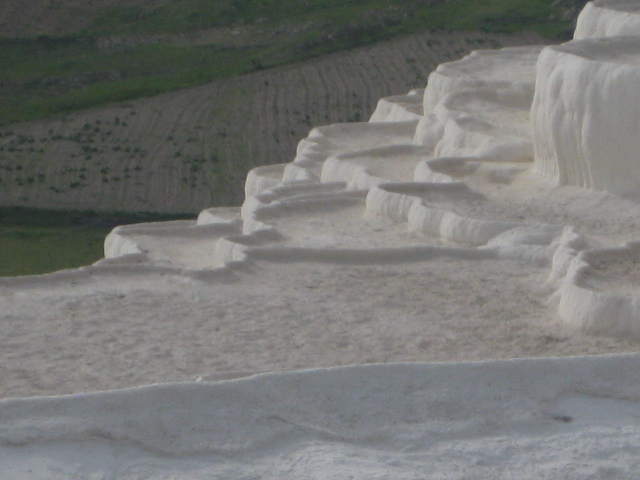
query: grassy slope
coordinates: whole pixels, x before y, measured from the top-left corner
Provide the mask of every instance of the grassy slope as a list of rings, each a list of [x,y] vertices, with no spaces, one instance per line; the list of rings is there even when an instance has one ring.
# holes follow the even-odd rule
[[[554,40],[566,34],[570,22],[562,19],[563,9],[551,5],[551,0],[488,0],[480,3],[475,0],[406,0],[397,3],[386,0],[309,0],[305,2],[274,0],[221,0],[139,1],[128,4],[114,0],[81,4],[74,9],[55,8],[43,0],[31,2],[35,17],[30,24],[0,17],[0,29],[8,36],[0,40],[0,125],[89,108],[175,90],[239,74],[307,59],[333,52],[427,30],[477,30],[496,33],[514,33],[529,29]],[[6,16],[21,10],[10,7],[18,0],[4,0]]]
[[[0,209],[0,276],[29,275],[45,273],[67,268],[78,267],[92,263],[103,257],[103,246],[105,237],[113,227],[122,224],[152,221],[168,217],[149,214],[101,214],[90,211],[51,211],[5,207]]]
[[[0,276],[29,275],[46,273],[68,268],[72,268],[90,264],[102,258],[104,239],[108,231],[107,229],[83,228],[62,225],[46,227],[32,226],[0,227]]]

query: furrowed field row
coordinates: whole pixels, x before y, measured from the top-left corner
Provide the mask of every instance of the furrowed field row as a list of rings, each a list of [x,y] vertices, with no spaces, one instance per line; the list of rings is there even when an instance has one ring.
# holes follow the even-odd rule
[[[415,35],[391,42],[332,55],[318,60],[217,81],[207,85],[125,104],[83,112],[59,119],[0,127],[0,205],[63,209],[92,209],[100,211],[149,211],[165,213],[195,213],[207,207],[242,203],[243,181],[248,170],[259,165],[288,162],[293,158],[297,144],[313,126],[348,121],[367,121],[379,98],[425,87],[429,73],[440,63],[458,58],[474,49],[536,43],[542,40],[532,35],[506,36],[466,32]]]

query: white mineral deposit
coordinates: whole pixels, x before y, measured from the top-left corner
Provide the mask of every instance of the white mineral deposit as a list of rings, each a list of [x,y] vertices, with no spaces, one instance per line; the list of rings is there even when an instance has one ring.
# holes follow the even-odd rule
[[[576,39],[563,45],[480,51],[436,69],[425,88],[381,100],[370,121],[315,127],[301,143],[291,163],[256,168],[248,174],[243,206],[206,209],[195,220],[120,226],[105,240],[105,259],[91,266],[39,276],[0,279],[0,386],[0,479],[348,479],[633,479],[640,470],[640,202],[640,41],[639,2],[597,0],[587,4],[579,19]]]
[[[596,0],[587,3],[579,16],[574,34],[575,39],[594,37],[637,36],[640,28],[640,4],[634,0]]]
[[[562,45],[546,47],[541,53],[537,69],[536,92],[531,112],[534,136],[537,171],[561,184],[569,184],[621,194],[637,194],[640,182],[638,125],[640,121],[640,97],[634,94],[634,85],[640,85],[640,38],[628,36],[577,40]]]

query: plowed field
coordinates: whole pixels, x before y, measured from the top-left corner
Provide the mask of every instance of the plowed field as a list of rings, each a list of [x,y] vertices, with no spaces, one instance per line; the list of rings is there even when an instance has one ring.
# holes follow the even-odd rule
[[[395,41],[328,56],[318,60],[226,79],[203,86],[125,104],[74,114],[62,119],[32,122],[0,128],[0,204],[59,209],[93,209],[101,211],[141,211],[171,213],[193,213],[210,206],[238,204],[243,200],[242,186],[247,171],[258,165],[288,162],[294,157],[296,143],[314,126],[339,122],[367,121],[379,98],[424,87],[429,73],[440,63],[458,58],[475,49],[538,43],[544,40],[534,35],[511,36],[467,33],[429,33],[410,36]]]

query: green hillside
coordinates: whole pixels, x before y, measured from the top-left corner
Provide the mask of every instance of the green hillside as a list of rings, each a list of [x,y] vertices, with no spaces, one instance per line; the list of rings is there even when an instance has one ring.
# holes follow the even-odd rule
[[[489,0],[480,3],[474,0],[406,0],[399,2],[376,0],[225,0],[131,1],[73,2],[69,0],[60,3],[33,1],[33,17],[29,22],[0,18],[0,30],[8,33],[0,41],[0,125],[7,124],[145,97],[209,82],[213,80],[285,64],[426,30],[469,30],[508,33],[530,30],[552,39],[564,38],[570,30],[576,7],[555,5],[549,0]],[[4,0],[5,12],[12,12],[11,4],[18,0]]]

